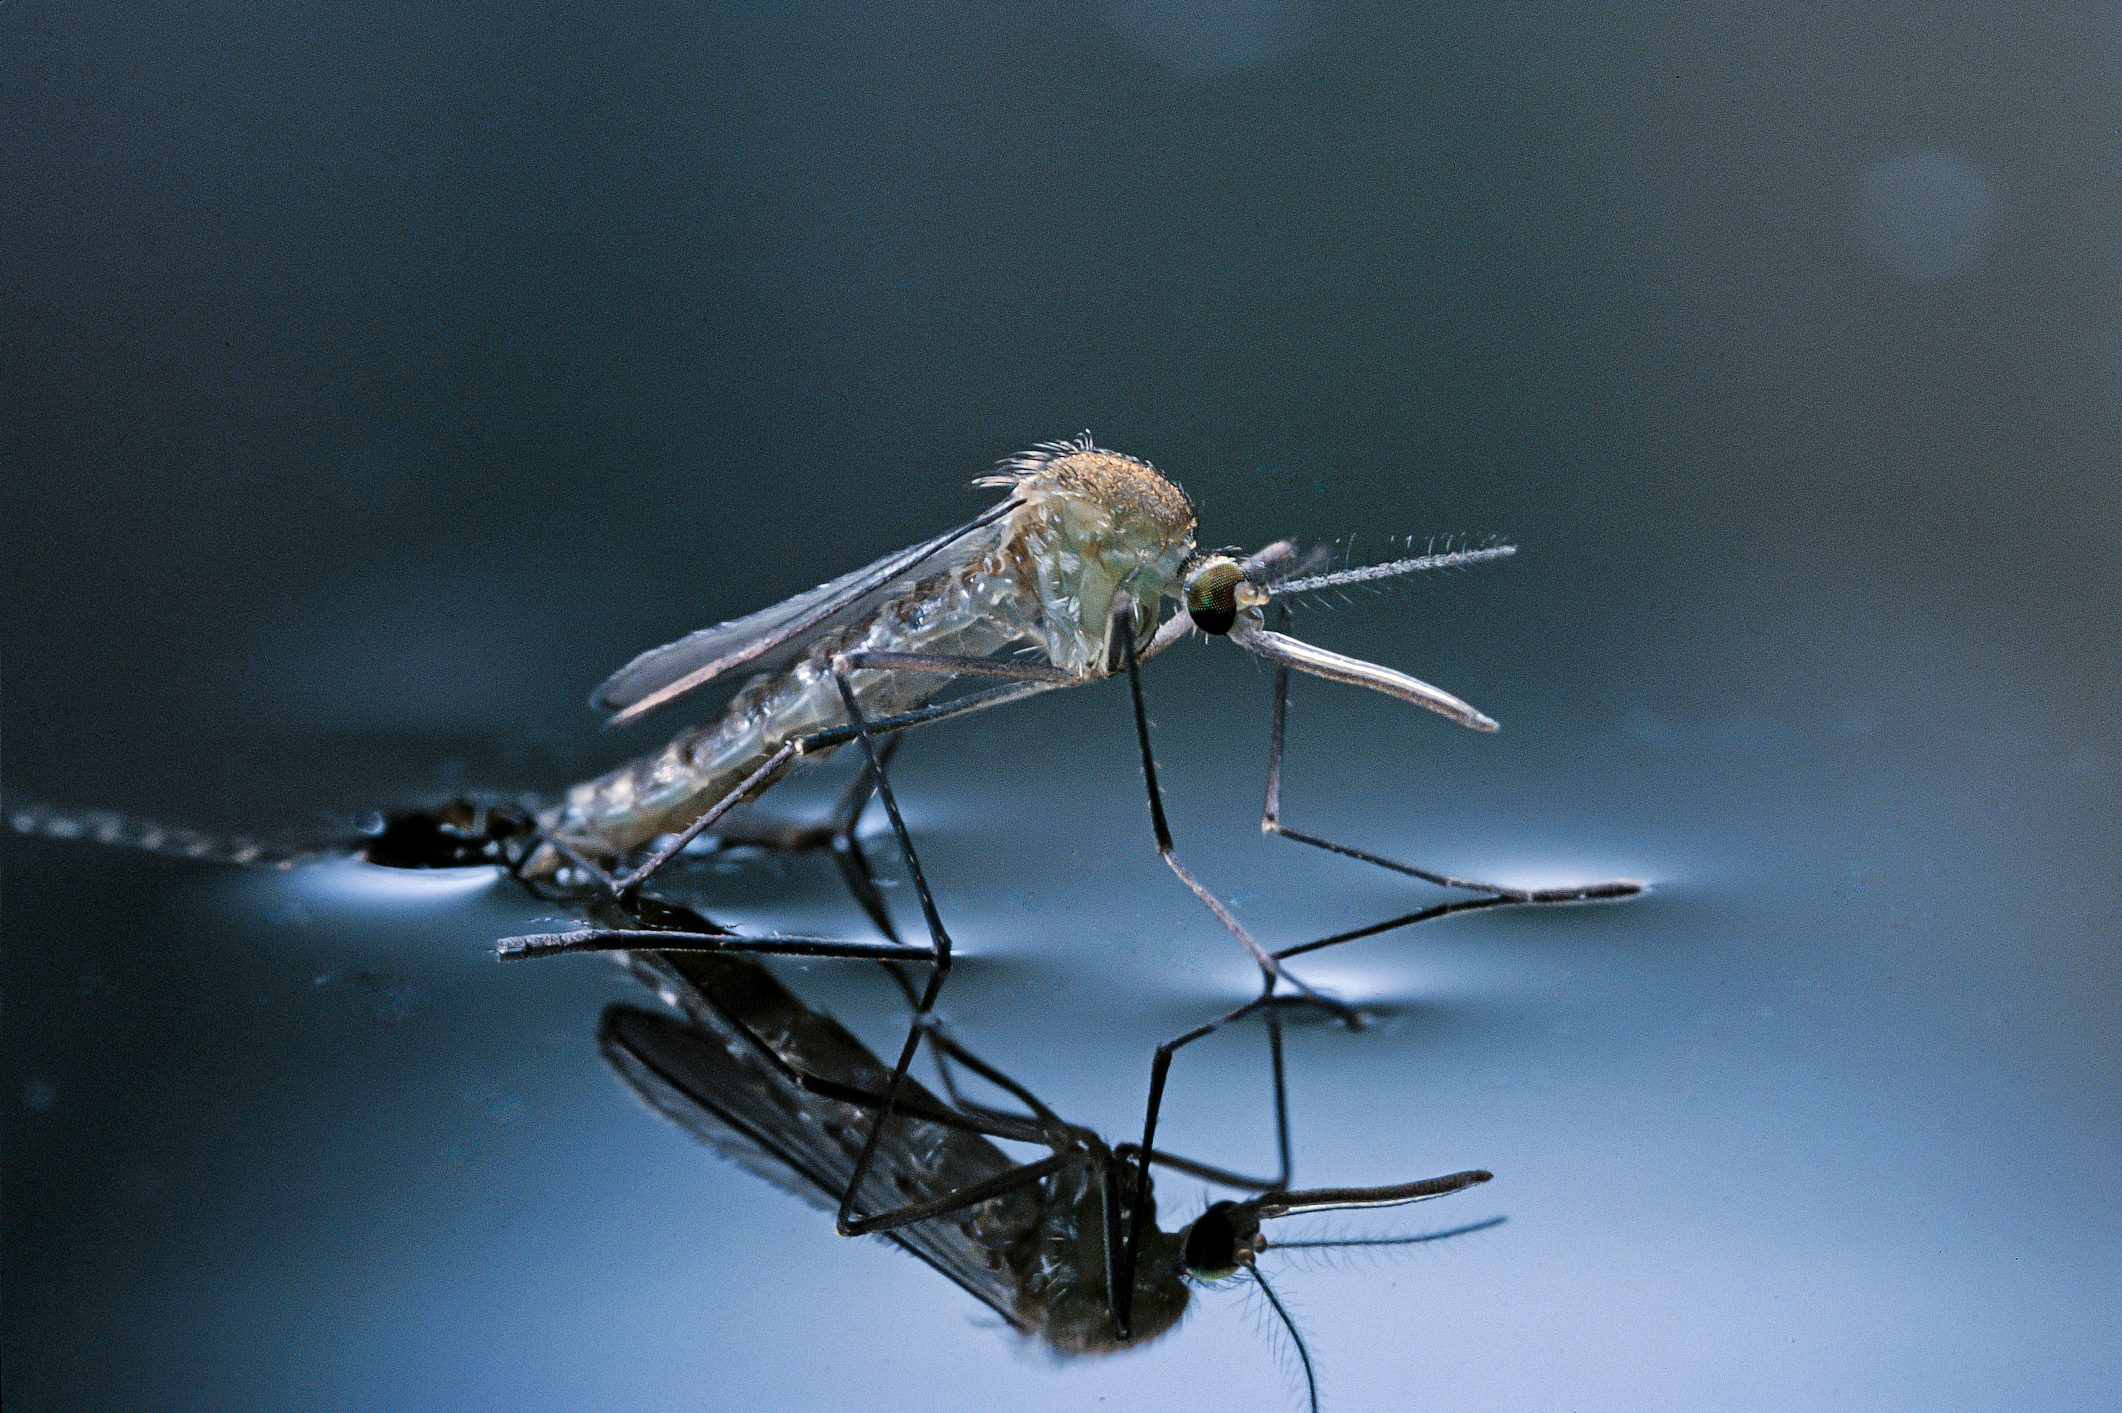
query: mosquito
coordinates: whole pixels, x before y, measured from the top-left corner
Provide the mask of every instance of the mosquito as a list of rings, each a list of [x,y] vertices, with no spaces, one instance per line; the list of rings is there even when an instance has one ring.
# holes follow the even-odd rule
[[[575,787],[545,806],[463,802],[389,817],[351,850],[373,862],[412,866],[499,862],[535,888],[640,908],[650,879],[704,836],[727,842],[833,839],[844,856],[871,795],[881,802],[922,914],[927,944],[823,937],[702,933],[695,945],[714,950],[927,963],[930,971],[886,1092],[885,1116],[914,1059],[952,966],[952,945],[885,770],[897,733],[1125,673],[1156,847],[1166,866],[1253,958],[1267,998],[1284,982],[1302,999],[1356,1022],[1358,1013],[1295,978],[1178,857],[1157,777],[1140,666],[1194,633],[1229,640],[1276,669],[1265,831],[1438,885],[1512,903],[1549,904],[1626,897],[1642,887],[1629,879],[1531,891],[1424,868],[1287,826],[1281,812],[1286,706],[1292,672],[1374,690],[1483,732],[1497,723],[1456,696],[1400,671],[1311,645],[1287,633],[1289,602],[1304,595],[1490,561],[1513,552],[1497,543],[1326,571],[1285,540],[1246,555],[1198,550],[1194,503],[1149,462],[1096,446],[1088,433],[1020,453],[977,482],[1008,494],[966,523],[780,603],[643,653],[610,677],[592,698],[620,726],[719,685],[737,684],[724,708],[653,753]],[[762,794],[796,769],[858,742],[863,773],[827,830],[774,831],[746,817]],[[27,808],[10,812],[18,830],[98,838],[237,862],[290,862],[316,854],[178,832],[98,814],[72,816]],[[504,957],[670,945],[658,930],[595,925],[504,940]],[[945,696],[963,678],[989,685]]]
[[[1396,1207],[1458,1192],[1490,1179],[1478,1169],[1394,1186],[1293,1190],[1174,1155],[1109,1149],[1093,1131],[1062,1121],[1024,1087],[937,1032],[938,1049],[1016,1098],[1027,1110],[1022,1117],[964,1101],[953,1086],[949,1103],[908,1079],[890,1102],[895,1124],[889,1143],[865,1154],[871,1116],[887,1105],[888,1071],[875,1055],[829,1017],[812,1010],[761,967],[728,954],[631,951],[620,958],[673,1009],[657,1012],[623,1003],[605,1009],[599,1043],[608,1064],[648,1106],[749,1171],[822,1208],[839,1207],[843,1233],[882,1235],[932,1266],[1001,1317],[1016,1332],[1064,1355],[1102,1354],[1151,1342],[1178,1324],[1195,1288],[1251,1279],[1288,1332],[1304,1369],[1309,1407],[1317,1413],[1317,1387],[1309,1349],[1260,1262],[1273,1249],[1424,1243],[1495,1225],[1500,1217],[1432,1234],[1333,1240],[1268,1235],[1281,1220],[1324,1211]],[[1136,1157],[1249,1194],[1216,1202],[1174,1233],[1158,1226],[1147,1164]],[[997,1138],[1045,1148],[1045,1156],[1016,1163],[994,1144]]]
[[[536,818],[536,842],[517,867],[527,880],[583,881],[623,900],[703,835],[801,764],[858,740],[924,916],[931,973],[891,1084],[902,1081],[952,965],[952,945],[890,788],[881,741],[898,732],[1126,673],[1156,847],[1165,865],[1254,959],[1268,994],[1284,981],[1307,1000],[1356,1021],[1355,1012],[1297,980],[1177,855],[1158,782],[1139,667],[1193,633],[1225,638],[1277,669],[1265,831],[1442,886],[1530,904],[1626,897],[1641,888],[1629,879],[1545,890],[1523,890],[1415,866],[1284,825],[1280,805],[1287,694],[1292,671],[1377,691],[1486,733],[1498,723],[1452,694],[1403,672],[1308,644],[1285,631],[1291,597],[1503,558],[1513,547],[1498,543],[1321,572],[1285,540],[1247,555],[1197,550],[1193,501],[1149,462],[1097,446],[1088,433],[1013,456],[977,484],[1007,490],[1004,499],[964,524],[776,605],[646,651],[611,676],[592,698],[621,726],[727,680],[743,681],[721,713],[649,755],[576,787]],[[587,928],[509,939],[511,956],[653,944],[654,938],[620,929]],[[787,938],[804,955],[879,956],[895,945]],[[960,678],[993,683],[939,701]]]

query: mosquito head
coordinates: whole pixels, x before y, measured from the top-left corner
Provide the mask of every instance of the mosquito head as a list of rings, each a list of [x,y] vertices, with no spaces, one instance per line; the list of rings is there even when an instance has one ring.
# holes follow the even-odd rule
[[[1195,627],[1207,634],[1220,636],[1231,632],[1241,612],[1258,613],[1269,601],[1269,592],[1247,575],[1244,565],[1227,555],[1216,554],[1198,557],[1187,569],[1184,586],[1184,598],[1187,612]]]
[[[1193,627],[1209,635],[1224,636],[1276,666],[1380,692],[1428,709],[1471,729],[1492,733],[1499,728],[1494,720],[1454,695],[1396,670],[1320,648],[1265,626],[1265,608],[1288,595],[1509,554],[1507,545],[1427,556],[1337,574],[1300,576],[1292,572],[1301,567],[1293,547],[1281,541],[1241,560],[1223,553],[1196,556],[1186,567],[1183,579],[1186,614]]]
[[[1260,1227],[1260,1214],[1251,1203],[1218,1201],[1201,1214],[1182,1234],[1184,1267],[1195,1280],[1210,1282],[1224,1280],[1252,1262],[1265,1243]]]
[[[1395,1207],[1457,1192],[1490,1180],[1490,1172],[1471,1170],[1442,1177],[1389,1186],[1295,1191],[1271,1190],[1243,1201],[1216,1201],[1179,1234],[1181,1257],[1187,1275],[1196,1282],[1217,1283],[1244,1274],[1257,1286],[1290,1338],[1304,1374],[1308,1408],[1315,1413],[1319,1406],[1316,1375],[1306,1343],[1290,1311],[1256,1260],[1271,1245],[1305,1248],[1368,1244],[1362,1239],[1345,1243],[1301,1239],[1271,1244],[1262,1230],[1262,1222],[1285,1217],[1355,1208]],[[1432,1240],[1454,1233],[1438,1233],[1386,1242]],[[1494,1225],[1500,1218],[1458,1229],[1468,1232]]]

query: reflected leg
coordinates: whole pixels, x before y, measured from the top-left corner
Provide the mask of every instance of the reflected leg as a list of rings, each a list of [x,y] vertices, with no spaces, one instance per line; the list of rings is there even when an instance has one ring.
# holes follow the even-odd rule
[[[1179,1170],[1232,1185],[1270,1192],[1288,1187],[1292,1171],[1285,1070],[1279,1009],[1291,1000],[1273,994],[1272,981],[1259,997],[1159,1045],[1154,1053],[1140,1145],[1124,1145],[1115,1155],[1122,1160],[1132,1157],[1133,1191],[1129,1196],[1124,1232],[1116,1231],[1117,1221],[1108,1224],[1108,1246],[1116,1329],[1127,1338],[1139,1248],[1152,1220],[1148,1168],[1153,1157]],[[1257,1011],[1264,1012],[1269,1036],[1279,1174],[1265,1183],[1156,1152],[1155,1138],[1172,1059],[1180,1050]]]

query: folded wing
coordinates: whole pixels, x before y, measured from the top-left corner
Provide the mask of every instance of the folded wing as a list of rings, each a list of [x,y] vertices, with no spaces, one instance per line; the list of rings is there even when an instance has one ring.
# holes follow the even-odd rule
[[[594,706],[613,712],[609,725],[622,725],[741,669],[747,675],[773,670],[801,652],[815,636],[855,619],[904,588],[910,578],[959,566],[990,545],[994,527],[1015,504],[1007,499],[954,530],[883,557],[866,566],[752,614],[705,628],[639,655],[604,682],[591,699]]]
[[[822,1210],[834,1210],[853,1173],[871,1115],[864,1110],[804,1092],[749,1050],[750,1041],[656,1012],[616,1004],[605,1010],[599,1044],[609,1065],[646,1104],[736,1164]],[[949,1146],[961,1171],[937,1172],[935,1126],[903,1116],[893,1121],[858,1194],[858,1211],[879,1212],[994,1176],[1012,1166],[999,1149],[959,1133]],[[974,1239],[960,1213],[931,1218],[887,1233],[888,1239],[916,1255],[1017,1327],[1014,1278],[995,1254]]]

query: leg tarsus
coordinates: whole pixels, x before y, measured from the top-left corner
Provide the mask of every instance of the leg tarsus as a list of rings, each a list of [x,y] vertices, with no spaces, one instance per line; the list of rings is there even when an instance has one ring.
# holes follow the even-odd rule
[[[1541,889],[1523,889],[1424,869],[1365,850],[1290,828],[1271,818],[1263,822],[1264,832],[1441,886],[1483,894],[1519,903],[1546,904],[1607,900],[1632,896],[1642,891],[1644,884],[1635,880],[1619,879]]]
[[[1162,860],[1187,888],[1247,950],[1261,969],[1264,985],[1270,993],[1281,980],[1324,1007],[1341,1009],[1353,1025],[1354,1009],[1318,991],[1282,968],[1277,958],[1258,943],[1222,902],[1196,879],[1177,856],[1161,796],[1150,737],[1130,604],[1118,603],[1112,621],[1121,643],[1123,664],[1128,679],[1136,731],[1156,846]]]
[[[1642,892],[1644,885],[1636,880],[1618,879],[1580,885],[1528,890],[1466,878],[1406,864],[1372,852],[1293,829],[1281,823],[1281,787],[1290,675],[1286,666],[1275,669],[1268,779],[1261,821],[1261,831],[1441,886],[1474,892],[1518,903],[1547,904],[1621,899]],[[1286,603],[1278,606],[1277,629],[1286,629],[1290,610]]]

